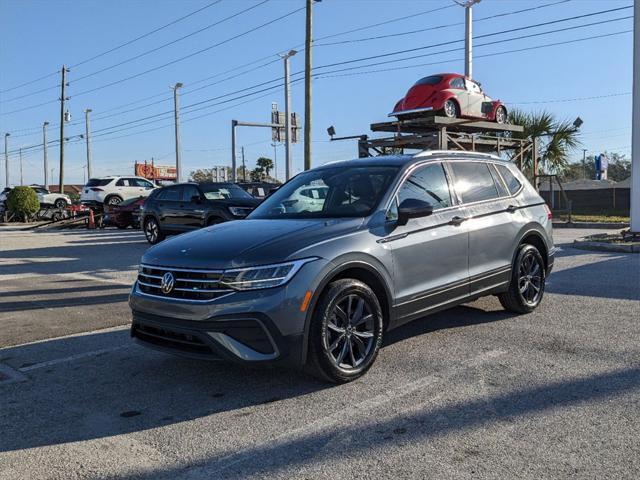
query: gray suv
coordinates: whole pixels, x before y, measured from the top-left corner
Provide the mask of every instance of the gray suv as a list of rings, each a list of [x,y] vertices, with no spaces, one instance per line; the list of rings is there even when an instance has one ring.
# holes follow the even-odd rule
[[[144,345],[190,357],[251,362],[282,362],[305,368],[324,379],[344,383],[363,375],[373,365],[386,331],[431,313],[488,295],[497,295],[506,310],[526,314],[539,306],[554,259],[550,212],[543,200],[513,164],[487,154],[439,151],[399,156],[385,156],[332,163],[299,174],[261,203],[245,220],[228,222],[175,237],[149,249],[144,255],[129,299],[133,315],[131,335]],[[317,202],[300,202],[300,191],[310,189],[325,192]]]

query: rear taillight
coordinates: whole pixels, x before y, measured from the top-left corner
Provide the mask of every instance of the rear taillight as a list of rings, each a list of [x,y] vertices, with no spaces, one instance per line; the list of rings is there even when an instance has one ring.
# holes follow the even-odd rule
[[[552,211],[550,209],[546,203],[544,206],[544,207],[546,211],[548,220],[549,219],[550,221],[553,217]]]
[[[104,191],[103,189],[99,188],[91,188],[91,190],[95,192],[99,192]]]

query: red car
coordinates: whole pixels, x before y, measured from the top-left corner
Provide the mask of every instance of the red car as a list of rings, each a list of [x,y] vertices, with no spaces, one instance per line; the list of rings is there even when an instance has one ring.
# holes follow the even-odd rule
[[[507,122],[507,110],[500,100],[494,100],[485,94],[478,83],[459,74],[446,73],[429,76],[421,79],[412,86],[404,97],[395,106],[393,112],[388,116],[405,117],[417,117],[427,112],[436,112],[448,118],[470,118],[494,121],[501,124]]]
[[[120,229],[125,229],[130,226],[134,228],[139,228],[140,216],[140,210],[146,199],[146,197],[139,197],[137,198],[132,198],[121,202],[115,205],[105,205],[105,223],[109,225],[113,225]]]

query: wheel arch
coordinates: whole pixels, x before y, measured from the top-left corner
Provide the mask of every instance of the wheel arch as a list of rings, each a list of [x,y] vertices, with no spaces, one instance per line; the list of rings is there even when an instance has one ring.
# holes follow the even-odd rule
[[[109,199],[115,197],[120,198],[121,201],[124,201],[124,198],[120,195],[115,193],[111,193],[106,196],[105,197],[103,203],[106,204],[107,204]]]
[[[344,278],[352,278],[361,281],[370,287],[374,291],[380,302],[385,322],[385,330],[387,330],[392,321],[392,294],[388,282],[380,271],[371,263],[361,259],[348,261],[327,272],[315,290],[308,308],[305,320],[303,339],[303,346],[301,358],[302,364],[306,363],[309,345],[309,333],[311,321],[318,302],[321,296],[325,291],[330,283],[336,280]]]
[[[520,246],[524,244],[529,244],[535,246],[541,254],[545,266],[545,270],[548,270],[549,256],[549,248],[543,234],[537,229],[531,227],[522,231],[512,259],[512,266],[514,262]]]

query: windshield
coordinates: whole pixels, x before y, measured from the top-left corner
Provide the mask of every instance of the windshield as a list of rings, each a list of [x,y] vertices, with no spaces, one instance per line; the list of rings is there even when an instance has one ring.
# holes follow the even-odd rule
[[[358,166],[342,167],[324,168],[301,173],[281,187],[254,210],[248,217],[252,219],[361,217],[369,215],[378,204],[398,172],[398,167],[364,167]]]
[[[425,77],[419,80],[414,84],[416,85],[434,85],[438,84],[442,80],[442,76],[436,75],[432,76]]]
[[[253,197],[240,187],[233,184],[224,184],[220,185],[210,184],[201,184],[200,188],[207,199],[212,200],[239,199],[252,199]]]

